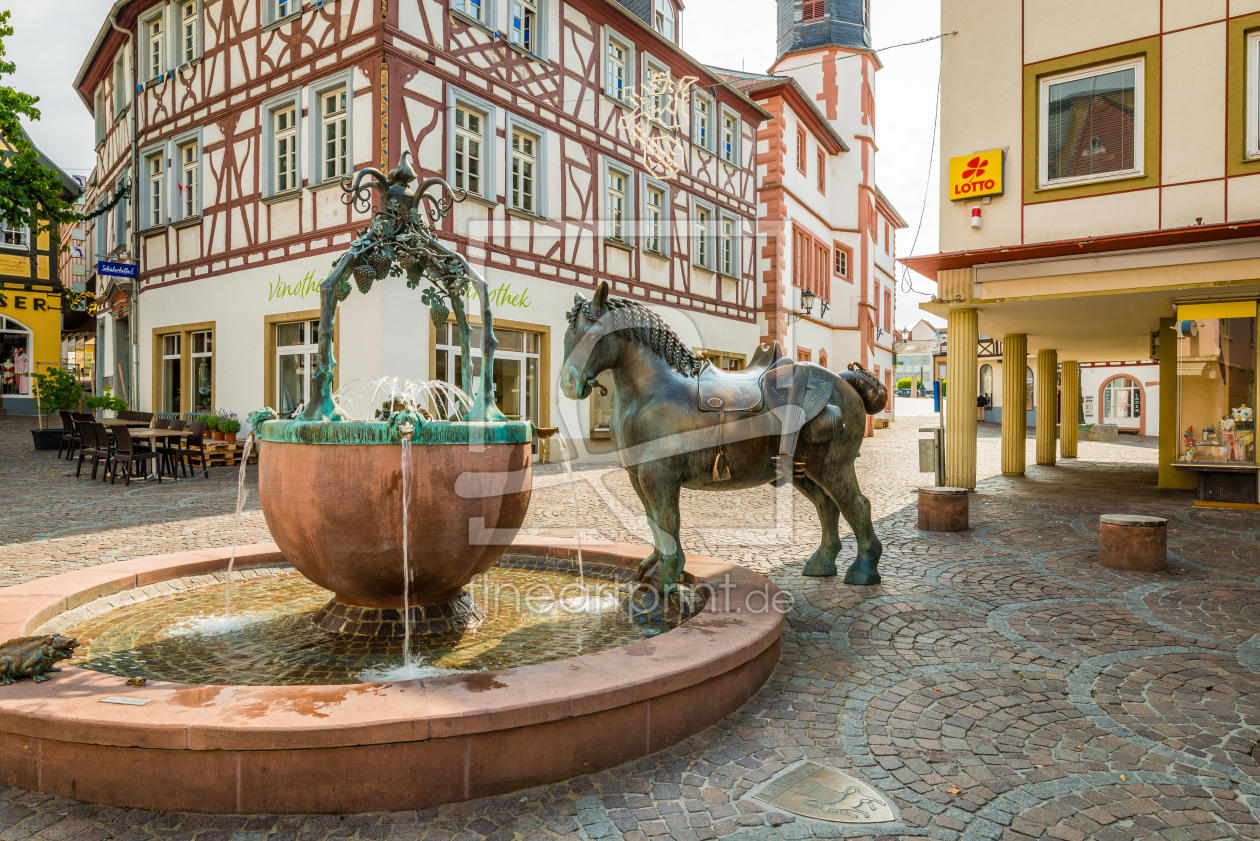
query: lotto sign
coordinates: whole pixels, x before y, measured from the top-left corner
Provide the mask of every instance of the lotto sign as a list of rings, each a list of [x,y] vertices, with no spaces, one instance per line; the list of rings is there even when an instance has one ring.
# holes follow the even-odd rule
[[[951,201],[969,200],[990,196],[1000,195],[1004,192],[1003,179],[1003,153],[1001,149],[994,149],[976,154],[972,154],[951,158],[949,169],[949,197]]]

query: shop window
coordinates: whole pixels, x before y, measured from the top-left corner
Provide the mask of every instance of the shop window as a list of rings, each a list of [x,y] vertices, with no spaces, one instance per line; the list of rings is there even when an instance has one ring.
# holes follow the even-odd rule
[[[1178,461],[1192,463],[1256,464],[1255,418],[1257,349],[1255,344],[1256,306],[1254,302],[1179,306],[1175,325],[1177,353],[1178,445]]]
[[[33,371],[32,352],[32,331],[24,325],[14,319],[0,316],[0,393],[7,395],[29,395],[31,391],[31,375]]]
[[[168,413],[178,413],[182,411],[182,338],[182,334],[172,334],[161,337],[162,362],[161,367],[161,386],[159,412]]]
[[[1040,81],[1039,104],[1039,181],[1042,188],[1142,174],[1143,169],[1144,59],[1136,59],[1087,70],[1045,78]]]
[[[208,412],[213,410],[213,337],[212,331],[199,331],[191,334],[192,343],[191,356],[192,412]]]
[[[981,367],[979,381],[979,394],[986,399],[986,403],[991,406],[993,401],[993,369],[991,365],[986,364]]]
[[[310,378],[317,360],[319,336],[319,320],[305,320],[274,324],[276,353],[275,368],[276,394],[276,411],[281,418],[292,418],[310,398]]]
[[[528,420],[540,425],[541,391],[541,362],[542,333],[508,329],[496,326],[495,336],[499,344],[495,350],[492,378],[496,404],[509,420]],[[435,379],[446,381],[470,392],[481,370],[481,327],[472,327],[470,339],[471,373],[474,383],[467,386],[462,382],[462,352],[457,329],[452,322],[437,328],[436,335]],[[535,440],[534,453],[538,451]]]
[[[1034,375],[1031,367],[1026,366],[1026,410],[1033,410],[1035,406]]]

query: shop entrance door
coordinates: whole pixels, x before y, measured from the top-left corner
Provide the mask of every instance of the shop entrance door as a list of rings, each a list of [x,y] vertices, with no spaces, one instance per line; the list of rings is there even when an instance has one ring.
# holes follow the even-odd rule
[[[1103,423],[1116,425],[1123,429],[1136,429],[1140,427],[1141,407],[1141,392],[1136,382],[1128,378],[1121,377],[1109,382],[1104,390],[1103,401]]]

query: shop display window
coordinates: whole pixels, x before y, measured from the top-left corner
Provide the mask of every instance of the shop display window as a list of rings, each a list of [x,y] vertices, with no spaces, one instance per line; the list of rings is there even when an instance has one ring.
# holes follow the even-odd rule
[[[1194,312],[1193,306],[1212,312],[1206,304],[1179,308],[1179,319],[1173,327],[1176,337],[1178,414],[1179,420],[1178,461],[1184,463],[1252,465],[1256,463],[1255,412],[1257,359],[1255,302],[1243,306],[1215,305],[1227,314],[1239,310],[1253,314],[1245,317],[1181,318],[1184,311]]]
[[[31,358],[31,332],[23,325],[13,319],[0,316],[0,393],[7,395],[29,395],[31,391],[31,375],[33,366]]]

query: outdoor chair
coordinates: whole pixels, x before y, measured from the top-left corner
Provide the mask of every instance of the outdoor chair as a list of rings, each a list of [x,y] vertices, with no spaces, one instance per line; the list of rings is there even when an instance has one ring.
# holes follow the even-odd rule
[[[151,423],[154,417],[154,413],[150,412],[135,412],[136,420],[138,420]]]
[[[92,422],[87,424],[91,430],[94,446],[92,454],[93,458],[92,479],[96,478],[97,467],[101,458],[105,458],[105,465],[102,475],[102,482],[108,473],[113,457],[113,448],[110,442],[109,429],[100,423]]]
[[[61,458],[62,449],[65,448],[67,461],[73,458],[75,449],[81,447],[81,441],[70,412],[62,409],[59,413],[63,426],[63,434],[59,443],[58,458]]]
[[[77,421],[76,428],[81,442],[76,473],[76,478],[81,477],[81,471],[85,458],[91,457],[93,471],[92,476],[94,480],[97,465],[102,455],[108,459],[108,448],[102,453],[98,447],[96,435],[91,422]]]
[[[129,486],[131,477],[137,465],[143,468],[150,461],[157,461],[160,457],[158,453],[151,451],[138,451],[134,447],[129,430],[121,425],[116,431],[116,448],[110,470],[111,484],[115,484],[117,469],[120,463],[126,464],[126,485]],[[159,482],[161,482],[160,462],[154,466]]]
[[[204,434],[207,424],[202,421],[193,421],[189,427],[189,434],[184,440],[184,446],[177,451],[181,461],[181,476],[183,464],[187,464],[189,471],[195,479],[197,474],[193,471],[192,460],[195,457],[199,459],[202,470],[201,476],[208,479],[208,457],[204,444]]]
[[[168,429],[172,419],[165,417],[157,417],[152,423],[152,428],[157,429]]]

